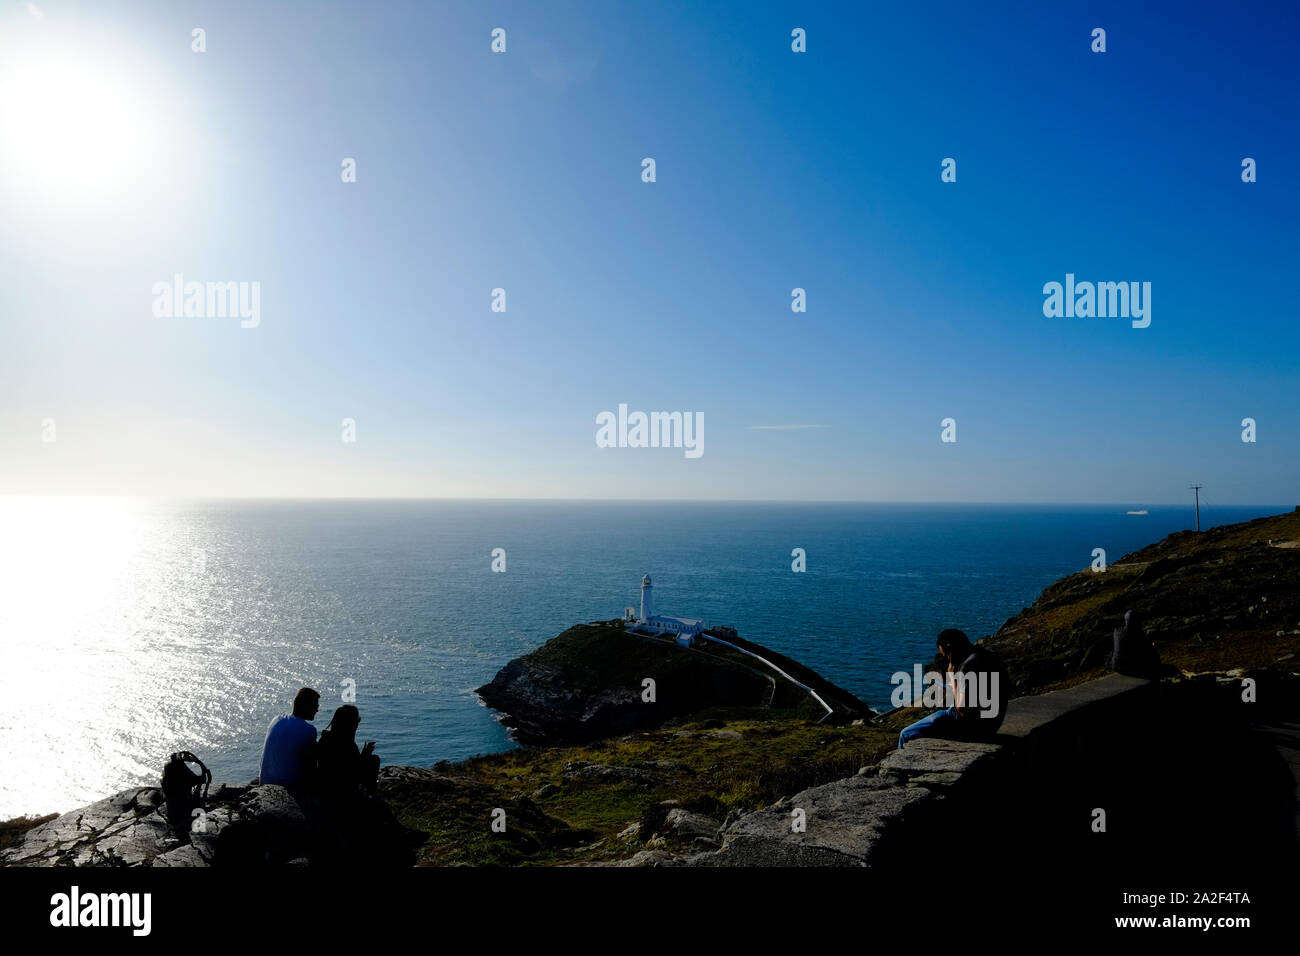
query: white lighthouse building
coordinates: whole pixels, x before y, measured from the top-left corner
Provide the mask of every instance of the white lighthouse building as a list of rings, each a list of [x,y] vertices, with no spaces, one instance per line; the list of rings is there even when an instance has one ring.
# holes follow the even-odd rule
[[[641,581],[641,598],[640,613],[638,617],[634,608],[630,607],[625,609],[624,619],[628,624],[635,625],[630,629],[659,634],[671,634],[683,645],[690,646],[703,631],[704,625],[702,620],[655,614],[653,608],[653,585],[650,577],[647,573]]]

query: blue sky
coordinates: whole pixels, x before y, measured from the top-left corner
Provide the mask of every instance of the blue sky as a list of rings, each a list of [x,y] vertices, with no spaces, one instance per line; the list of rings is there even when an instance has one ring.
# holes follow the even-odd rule
[[[48,3],[0,2],[0,54],[67,55],[85,65],[90,111],[66,94],[52,106],[107,117],[52,166],[28,120],[0,127],[0,493],[802,499],[1157,503],[1183,500],[1193,479],[1215,503],[1292,504],[1300,462],[1297,308],[1297,8],[1290,4],[851,4],[411,3]],[[704,413],[704,455],[692,461],[675,449],[597,448],[595,416],[618,407]],[[1042,285],[1070,272],[1082,280],[1151,282],[1152,320],[1044,318]],[[260,325],[242,329],[237,318],[156,318],[151,287],[179,272],[188,280],[260,282]],[[1,75],[8,104],[44,105],[40,65]],[[342,158],[357,159],[357,183],[340,182]],[[1242,158],[1258,161],[1258,183],[1241,182]],[[807,289],[807,313],[790,311],[792,288]],[[957,183],[939,181],[944,157],[957,159]],[[807,30],[807,53],[790,51],[792,28]],[[944,417],[957,419],[957,442],[939,441]],[[1241,442],[1242,418],[1257,420],[1258,442]],[[506,29],[507,52],[490,52],[492,28]],[[1092,28],[1107,30],[1107,52],[1090,51]],[[657,182],[641,182],[642,158],[656,159]],[[507,289],[507,312],[489,309],[495,287]],[[191,52],[192,28],[206,30],[206,53]],[[341,441],[341,419],[355,419],[357,441]]]

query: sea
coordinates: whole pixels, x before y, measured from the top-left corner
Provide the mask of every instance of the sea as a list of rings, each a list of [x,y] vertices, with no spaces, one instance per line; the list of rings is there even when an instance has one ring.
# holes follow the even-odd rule
[[[246,782],[257,774],[265,728],[303,685],[322,694],[317,728],[349,697],[362,712],[358,740],[374,740],[384,762],[424,765],[512,748],[506,732],[473,693],[501,667],[576,623],[615,618],[639,602],[642,575],[652,576],[656,611],[735,627],[741,635],[801,661],[878,709],[888,709],[892,674],[930,660],[938,630],[958,626],[974,639],[991,633],[1059,577],[1091,566],[1100,547],[1109,562],[1195,523],[1192,506],[1144,506],[1148,514],[1127,514],[1124,506],[429,500],[202,500],[0,498],[0,675],[0,817],[67,811],[131,786],[155,785],[169,753],[187,749],[202,758],[218,781]],[[1203,528],[1290,511],[1291,507],[1201,507]],[[792,570],[801,548],[807,570]]]

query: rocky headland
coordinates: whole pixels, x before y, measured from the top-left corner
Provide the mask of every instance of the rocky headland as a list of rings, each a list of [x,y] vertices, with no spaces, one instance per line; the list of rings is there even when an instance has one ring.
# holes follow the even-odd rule
[[[790,658],[739,637],[733,630],[719,633],[726,644],[703,639],[687,649],[666,638],[636,633],[618,620],[572,627],[534,651],[507,663],[492,680],[475,691],[482,701],[502,714],[502,722],[522,744],[574,743],[660,726],[669,720],[727,712],[829,721],[833,725],[876,716],[872,710],[857,698]],[[811,688],[831,709],[830,715],[805,688]],[[765,666],[749,654],[755,654],[775,667]],[[653,681],[652,695],[646,680]]]

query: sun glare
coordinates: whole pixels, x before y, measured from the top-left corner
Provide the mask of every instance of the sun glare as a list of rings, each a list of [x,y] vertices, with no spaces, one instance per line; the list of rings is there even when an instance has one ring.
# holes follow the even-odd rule
[[[51,203],[84,206],[119,198],[145,183],[155,183],[160,174],[158,117],[150,102],[150,90],[128,63],[105,51],[42,43],[29,49],[9,49],[0,60],[0,171],[9,190],[46,206]]]

